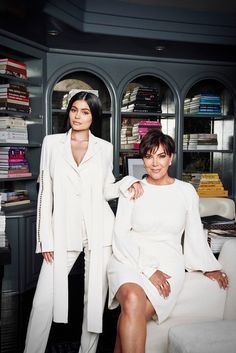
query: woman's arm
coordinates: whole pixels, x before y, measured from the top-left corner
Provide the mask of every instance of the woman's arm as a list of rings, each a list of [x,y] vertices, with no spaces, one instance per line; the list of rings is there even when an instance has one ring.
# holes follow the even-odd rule
[[[204,275],[213,280],[217,281],[220,287],[225,289],[228,285],[228,279],[226,274],[221,271],[222,267],[215,257],[207,241],[207,237],[203,229],[203,224],[202,226],[199,210],[199,198],[194,188],[192,188],[191,193],[190,202],[190,206],[187,213],[186,222],[185,232],[184,237],[184,252],[186,269],[189,271],[202,271]]]
[[[218,270],[222,268],[221,264],[218,262],[213,254],[207,241],[207,237],[203,229],[203,224],[202,226],[199,210],[199,198],[196,191],[191,184],[188,184],[189,189],[186,190],[187,194],[188,209],[186,215],[186,221],[184,237],[184,248],[185,266],[188,271],[194,271],[199,270],[204,272]]]

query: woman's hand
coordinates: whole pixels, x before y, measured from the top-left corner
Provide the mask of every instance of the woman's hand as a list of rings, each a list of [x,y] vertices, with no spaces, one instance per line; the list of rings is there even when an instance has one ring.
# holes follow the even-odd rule
[[[52,263],[54,259],[54,252],[42,252],[42,254],[44,258],[47,263]]]
[[[149,279],[152,283],[157,289],[160,295],[166,298],[168,297],[171,291],[170,283],[168,281],[169,277],[170,278],[172,277],[170,276],[165,273],[161,271],[157,270]]]
[[[220,288],[224,288],[225,289],[227,288],[229,283],[228,278],[225,272],[223,272],[218,270],[216,271],[204,272],[203,274],[210,279],[218,282]]]
[[[128,191],[131,192],[132,192],[132,196],[131,199],[136,199],[143,195],[143,193],[144,191],[142,186],[140,182],[136,182],[134,183],[129,187]]]

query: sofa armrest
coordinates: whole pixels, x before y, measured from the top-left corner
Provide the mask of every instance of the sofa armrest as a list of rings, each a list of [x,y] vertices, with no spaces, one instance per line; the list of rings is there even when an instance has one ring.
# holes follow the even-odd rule
[[[226,291],[220,289],[218,283],[209,279],[200,272],[190,272],[185,274],[185,279],[183,287],[180,293],[175,306],[170,316],[171,318],[192,317],[205,317],[218,320],[223,318],[226,298]]]
[[[199,201],[199,209],[201,217],[214,215],[218,215],[231,219],[235,219],[235,204],[233,200],[228,198],[212,197],[208,197],[210,198],[200,198]]]
[[[235,301],[236,295],[236,239],[230,239],[224,243],[219,256],[219,261],[222,265],[223,266],[223,270],[227,273],[229,280],[229,287],[227,290],[227,294],[224,313],[224,319],[236,319],[236,299]]]

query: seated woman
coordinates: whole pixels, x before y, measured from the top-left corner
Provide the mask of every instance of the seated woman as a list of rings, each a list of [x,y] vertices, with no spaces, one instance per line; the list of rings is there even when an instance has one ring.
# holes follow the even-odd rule
[[[169,315],[175,304],[183,284],[185,276],[185,271],[202,271],[203,275],[217,281],[220,287],[225,289],[228,284],[227,275],[221,271],[221,266],[212,253],[203,230],[199,213],[198,195],[192,185],[169,176],[168,169],[171,164],[175,150],[175,145],[173,139],[159,130],[153,129],[146,134],[140,143],[140,155],[143,159],[147,176],[142,182],[144,190],[143,197],[133,201],[120,195],[116,218],[113,245],[113,255],[108,265],[109,291],[109,308],[113,309],[120,304],[121,310],[117,326],[117,335],[114,353],[145,353],[146,325],[148,320],[153,319],[160,325]],[[183,232],[184,234],[184,241],[183,250],[181,243]]]

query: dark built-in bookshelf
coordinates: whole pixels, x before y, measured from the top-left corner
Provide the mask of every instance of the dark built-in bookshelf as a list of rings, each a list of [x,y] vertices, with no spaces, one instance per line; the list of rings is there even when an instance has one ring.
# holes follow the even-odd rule
[[[225,189],[228,190],[229,197],[232,197],[233,183],[234,174],[233,171],[233,158],[235,121],[234,100],[233,95],[227,87],[219,81],[212,79],[206,79],[197,83],[190,89],[185,98],[183,122],[184,123],[183,164],[183,176],[189,180],[189,176],[201,173],[218,173]],[[192,101],[194,105],[190,106]]]
[[[13,58],[13,62],[20,63],[24,63],[27,78],[16,77],[13,73],[12,76],[9,72],[0,74],[0,88],[3,94],[12,99],[1,99],[0,118],[1,129],[0,152],[1,156],[0,185],[0,190],[5,194],[19,190],[24,190],[28,200],[27,204],[22,202],[22,208],[20,204],[16,205],[8,203],[8,207],[6,208],[6,212],[12,215],[21,209],[23,213],[28,208],[35,207],[37,196],[37,181],[38,175],[42,136],[42,116],[41,105],[42,93],[41,82],[33,77],[33,80],[28,73],[32,72],[35,64],[37,71],[39,66],[38,60],[30,57],[27,61],[24,57],[24,61]],[[11,160],[9,155],[7,160],[6,153],[10,154],[14,151],[15,155],[20,150],[25,155],[20,158]],[[3,138],[6,134],[6,140]],[[9,102],[17,102],[15,103],[7,103]]]
[[[6,217],[6,234],[11,250],[11,262],[5,266],[2,287],[2,296],[20,293],[34,287],[38,276],[41,260],[35,254],[36,232],[36,209],[38,189],[37,183],[43,134],[43,61],[40,52],[31,47],[25,46],[21,51],[17,42],[9,40],[9,46],[0,45],[1,58],[14,62],[21,68],[25,67],[25,72],[22,68],[20,77],[13,69],[14,65],[9,64],[7,72],[1,71],[0,76],[1,99],[0,110],[0,143],[1,165],[0,189],[6,199],[2,204]],[[5,338],[1,337],[3,346]]]
[[[103,106],[102,130],[94,133],[114,143],[114,164],[116,177],[119,178],[128,173],[127,166],[127,159],[135,157],[139,158],[139,142],[142,134],[150,128],[155,127],[161,128],[163,132],[173,137],[176,142],[176,152],[170,173],[178,178],[190,181],[192,175],[204,173],[217,173],[225,188],[228,192],[229,197],[234,197],[234,156],[233,151],[234,147],[235,115],[234,104],[235,100],[231,88],[217,79],[201,78],[188,89],[182,99],[178,100],[178,93],[172,85],[156,75],[140,75],[125,84],[117,100],[118,105],[113,105],[109,89],[101,79],[93,73],[81,71],[75,71],[62,77],[54,84],[52,96],[51,111],[51,133],[61,132],[65,122],[65,108],[61,110],[65,97],[71,89],[91,89],[98,90]]]

